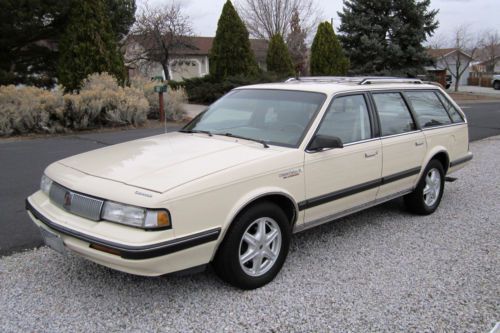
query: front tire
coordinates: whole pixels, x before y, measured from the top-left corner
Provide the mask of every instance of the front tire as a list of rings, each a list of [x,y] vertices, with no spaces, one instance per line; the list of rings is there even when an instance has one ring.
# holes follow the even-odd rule
[[[495,81],[493,85],[493,88],[496,90],[500,90],[500,81]]]
[[[214,270],[221,279],[237,287],[244,289],[253,289],[258,288],[272,281],[281,269],[288,253],[291,234],[290,223],[281,208],[271,202],[261,202],[247,209],[235,219],[217,253],[214,262]]]
[[[444,191],[444,172],[442,164],[437,160],[431,160],[425,169],[423,175],[414,191],[404,197],[405,203],[407,207],[411,212],[422,215],[428,215],[433,213],[438,208]]]

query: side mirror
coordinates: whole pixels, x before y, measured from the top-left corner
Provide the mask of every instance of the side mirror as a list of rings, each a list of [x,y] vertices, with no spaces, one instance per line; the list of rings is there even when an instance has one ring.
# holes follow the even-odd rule
[[[310,143],[307,148],[307,150],[312,151],[318,151],[324,149],[326,149],[343,148],[343,144],[341,139],[340,138],[335,136],[319,135],[315,135],[311,142]]]

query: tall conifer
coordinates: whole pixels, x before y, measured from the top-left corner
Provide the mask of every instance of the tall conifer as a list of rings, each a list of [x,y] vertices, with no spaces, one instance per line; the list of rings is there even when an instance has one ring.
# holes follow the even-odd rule
[[[276,33],[271,39],[269,43],[266,64],[267,62],[267,70],[275,73],[279,75],[286,76],[294,75],[294,70],[290,54],[286,45],[281,35]]]
[[[218,22],[217,29],[209,58],[210,70],[210,74],[218,79],[234,75],[249,75],[254,74],[259,70],[253,53],[251,49],[248,32],[244,24],[232,4],[230,0],[227,0],[224,6]]]
[[[345,56],[339,41],[333,30],[332,25],[328,22],[322,22],[318,27],[311,49],[310,69],[311,75],[346,75],[349,65],[349,61]]]
[[[73,1],[70,11],[69,22],[64,33],[61,38],[59,45],[60,57],[59,55],[58,74],[59,83],[63,85],[67,91],[78,90],[81,83],[89,74],[96,73],[107,72],[116,77],[119,82],[123,83],[125,79],[125,70],[123,62],[123,57],[118,47],[111,24],[106,14],[106,8],[103,0],[88,0],[84,1]]]

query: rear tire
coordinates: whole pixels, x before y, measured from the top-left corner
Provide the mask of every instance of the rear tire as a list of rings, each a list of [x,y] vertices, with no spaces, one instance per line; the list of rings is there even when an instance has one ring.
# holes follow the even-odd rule
[[[281,269],[288,253],[291,234],[290,223],[281,208],[271,202],[261,202],[248,208],[239,215],[233,222],[217,252],[213,264],[216,274],[223,280],[241,289],[253,289],[258,288],[272,281]]]
[[[405,204],[410,211],[416,214],[425,215],[431,214],[438,208],[444,191],[444,172],[442,164],[438,160],[432,159],[425,169],[421,179],[420,179],[418,184],[414,191],[404,197]]]
[[[495,81],[493,85],[493,88],[496,90],[500,90],[500,81]]]

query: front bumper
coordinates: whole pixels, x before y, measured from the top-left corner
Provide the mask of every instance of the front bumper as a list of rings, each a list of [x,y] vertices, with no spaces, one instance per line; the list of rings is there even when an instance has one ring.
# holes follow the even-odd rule
[[[102,265],[115,269],[138,275],[153,276],[165,274],[190,268],[208,263],[211,259],[218,238],[221,232],[221,228],[215,228],[186,236],[152,244],[142,245],[130,245],[103,239],[66,227],[43,214],[28,198],[26,202],[26,208],[30,217],[36,225],[49,231],[61,237],[66,248]],[[110,250],[106,252],[95,248],[104,248]]]

